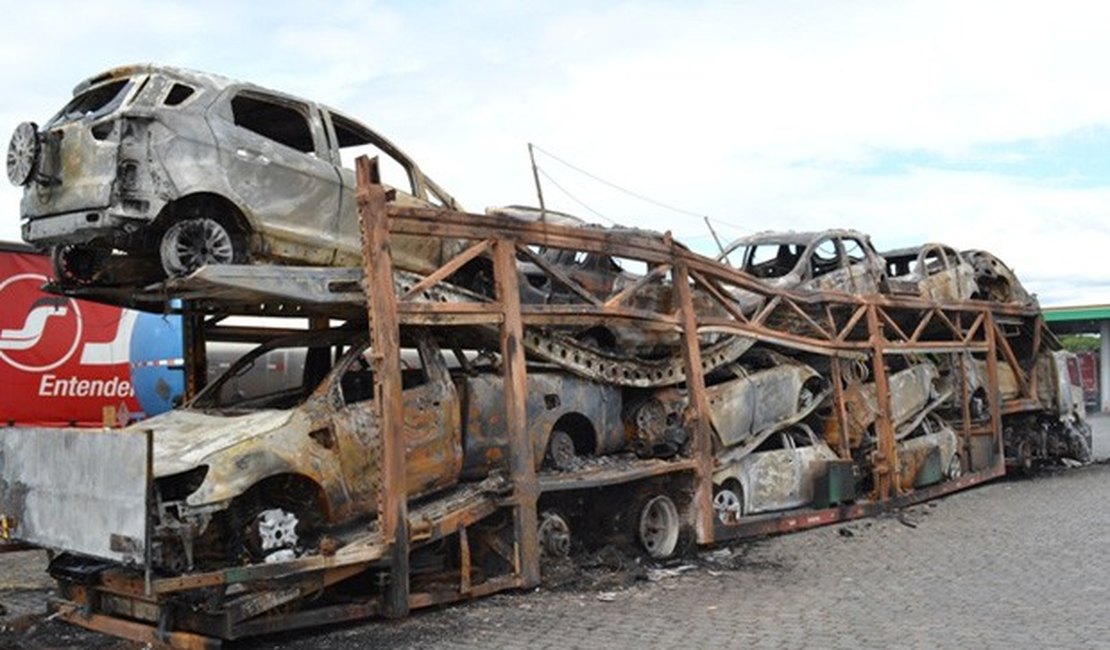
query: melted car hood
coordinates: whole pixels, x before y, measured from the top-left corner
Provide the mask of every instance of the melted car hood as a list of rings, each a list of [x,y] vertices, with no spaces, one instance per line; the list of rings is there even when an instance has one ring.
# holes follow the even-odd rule
[[[291,419],[293,412],[282,410],[268,410],[252,412],[240,415],[225,415],[211,414],[189,409],[178,409],[148,419],[133,426],[134,430],[153,430],[153,470],[156,477],[166,476],[189,470],[204,463],[209,456],[244,441],[264,435],[284,425]]]

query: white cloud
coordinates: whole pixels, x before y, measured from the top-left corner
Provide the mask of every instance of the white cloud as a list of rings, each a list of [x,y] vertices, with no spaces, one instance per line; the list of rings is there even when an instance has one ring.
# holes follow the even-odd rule
[[[1110,188],[1065,188],[1051,179],[1012,178],[997,171],[1017,153],[975,154],[984,144],[1046,139],[1110,121],[1110,40],[1104,37],[1110,6],[1093,2],[1026,3],[950,2],[656,2],[520,4],[506,2],[378,3],[271,3],[263,13],[252,5],[200,2],[141,5],[114,0],[103,3],[49,2],[3,7],[6,19],[0,30],[0,132],[29,117],[40,121],[61,104],[76,81],[114,64],[152,60],[219,72],[320,100],[363,118],[403,147],[469,208],[535,200],[525,145],[530,140],[611,181],[664,202],[737,225],[721,227],[726,238],[759,229],[846,226],[872,232],[880,247],[929,239],[994,250],[1046,297],[1093,302],[1109,280],[1096,262],[1110,243],[1105,221]],[[710,245],[700,220],[634,201],[540,157],[545,170],[587,204],[617,221],[672,231],[699,246]],[[929,151],[956,161],[975,155],[980,172],[948,172],[921,168],[897,176],[861,173],[878,156],[897,151]],[[17,239],[18,193],[7,187],[0,191],[0,239]],[[551,186],[545,192],[556,208],[590,215]]]

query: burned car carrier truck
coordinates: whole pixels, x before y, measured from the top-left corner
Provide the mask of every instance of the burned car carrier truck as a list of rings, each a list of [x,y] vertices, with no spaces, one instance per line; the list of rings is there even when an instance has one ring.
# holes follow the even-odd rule
[[[566,220],[465,213],[390,142],[332,109],[248,84],[153,65],[110,70],[79,85],[70,103],[42,126],[18,126],[9,149],[8,178],[23,186],[24,237],[54,251],[53,293],[181,317],[185,405],[124,429],[0,429],[0,538],[53,549],[50,573],[58,580],[56,615],[72,623],[153,644],[209,647],[245,636],[384,615],[540,584],[543,557],[611,543],[639,549],[651,562],[699,546],[875,515],[1003,476],[1020,440],[1038,458],[1081,455],[1078,445],[1048,444],[1077,425],[1064,394],[1070,376],[1040,361],[1060,353],[1034,302],[1015,298],[1016,283],[949,301],[926,291],[888,293],[887,267],[861,233],[762,235],[744,244],[743,263],[698,256],[665,234],[584,226]],[[248,342],[259,346],[207,383],[212,345]],[[970,262],[983,282],[997,281],[1002,269],[979,254]],[[375,146],[381,157],[344,163],[343,149]],[[285,382],[253,382],[251,368],[272,367]],[[480,268],[481,282],[458,282],[460,270]]]

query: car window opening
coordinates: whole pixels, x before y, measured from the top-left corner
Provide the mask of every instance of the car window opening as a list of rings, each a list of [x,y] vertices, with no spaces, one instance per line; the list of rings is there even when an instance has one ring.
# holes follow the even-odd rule
[[[380,177],[384,184],[396,189],[415,195],[416,193],[415,183],[408,167],[394,156],[377,144],[366,130],[344,117],[332,113],[331,117],[335,131],[342,167],[353,170],[355,166],[354,160],[363,155],[372,158],[377,157]]]
[[[89,117],[97,117],[111,112],[121,104],[126,94],[126,89],[130,83],[130,79],[122,79],[92,88],[71,99],[61,111],[47,123],[47,127],[61,122]]]
[[[861,243],[854,239],[850,238],[846,238],[842,240],[845,256],[849,265],[864,262],[866,257]]]
[[[302,112],[289,106],[246,95],[240,95],[231,100],[234,124],[264,137],[301,152],[310,153],[315,151],[315,146],[307,120]]]
[[[811,258],[812,277],[818,277],[840,268],[840,256],[834,241],[827,240],[819,245],[814,251]]]
[[[179,83],[175,83],[167,95],[163,103],[165,106],[178,106],[195,93],[194,89],[186,85]]]
[[[765,278],[775,278],[784,276],[790,273],[795,267],[802,254],[802,247],[798,245],[784,244],[777,245],[772,244],[752,247],[748,260],[746,271],[756,277]]]

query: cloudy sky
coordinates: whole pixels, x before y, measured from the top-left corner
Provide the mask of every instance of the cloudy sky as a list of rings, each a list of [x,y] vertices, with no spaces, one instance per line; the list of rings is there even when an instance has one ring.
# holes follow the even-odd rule
[[[536,202],[526,143],[537,144],[547,204],[603,224],[612,222],[668,230],[702,253],[715,250],[700,214],[710,218],[724,240],[765,229],[856,228],[870,233],[879,250],[928,241],[991,250],[1008,262],[1045,304],[1110,303],[1110,42],[1110,5],[1098,2],[836,2],[776,0],[741,2],[517,2],[503,1],[291,2],[19,2],[0,0],[0,130],[10,132],[21,120],[43,121],[63,104],[77,81],[114,65],[150,61],[220,73],[321,101],[362,119],[394,140],[472,212],[493,205]],[[18,240],[18,191],[6,184],[0,192],[0,240]]]

